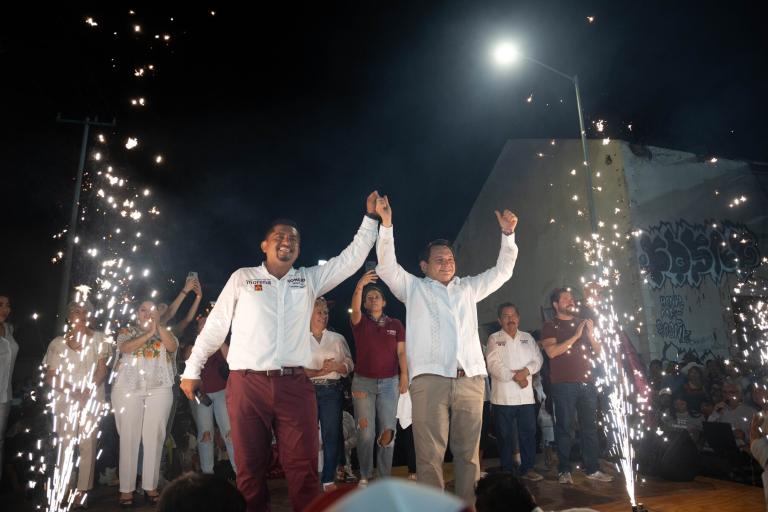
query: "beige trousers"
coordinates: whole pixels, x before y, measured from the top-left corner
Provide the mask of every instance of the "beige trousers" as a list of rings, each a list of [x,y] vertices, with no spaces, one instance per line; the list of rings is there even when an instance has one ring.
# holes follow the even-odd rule
[[[480,470],[478,453],[482,422],[482,414],[485,383],[483,376],[452,378],[429,374],[424,374],[413,378],[410,387],[412,406],[413,432],[418,478],[420,482],[444,489],[443,464],[446,449],[449,445],[453,456],[456,494],[470,505],[474,505],[475,498],[474,493]]]

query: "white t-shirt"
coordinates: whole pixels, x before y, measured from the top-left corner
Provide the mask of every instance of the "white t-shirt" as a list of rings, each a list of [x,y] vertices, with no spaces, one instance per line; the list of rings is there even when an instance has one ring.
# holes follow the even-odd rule
[[[10,402],[12,398],[12,377],[16,358],[17,358],[19,347],[13,336],[13,327],[9,324],[5,322],[5,334],[0,337],[0,403]]]

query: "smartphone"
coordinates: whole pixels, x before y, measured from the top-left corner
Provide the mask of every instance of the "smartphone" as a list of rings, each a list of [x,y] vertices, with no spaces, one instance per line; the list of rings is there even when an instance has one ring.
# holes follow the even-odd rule
[[[194,271],[190,271],[188,274],[187,279],[198,279],[198,273]]]
[[[375,269],[377,265],[377,262],[373,261],[367,261],[365,262],[364,271],[368,272]]]

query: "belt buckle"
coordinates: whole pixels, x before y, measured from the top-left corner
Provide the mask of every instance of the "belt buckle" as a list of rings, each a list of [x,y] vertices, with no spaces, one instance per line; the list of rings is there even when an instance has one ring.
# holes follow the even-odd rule
[[[278,371],[279,372],[278,375],[279,376],[281,377],[287,374],[285,371],[285,368],[281,367]]]

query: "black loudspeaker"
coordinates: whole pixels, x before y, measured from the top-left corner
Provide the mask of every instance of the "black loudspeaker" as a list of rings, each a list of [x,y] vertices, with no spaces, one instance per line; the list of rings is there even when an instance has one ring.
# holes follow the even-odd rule
[[[696,446],[687,431],[681,430],[670,430],[660,437],[652,432],[647,435],[637,451],[637,457],[640,473],[673,481],[691,481],[699,474],[701,465],[699,453]]]

